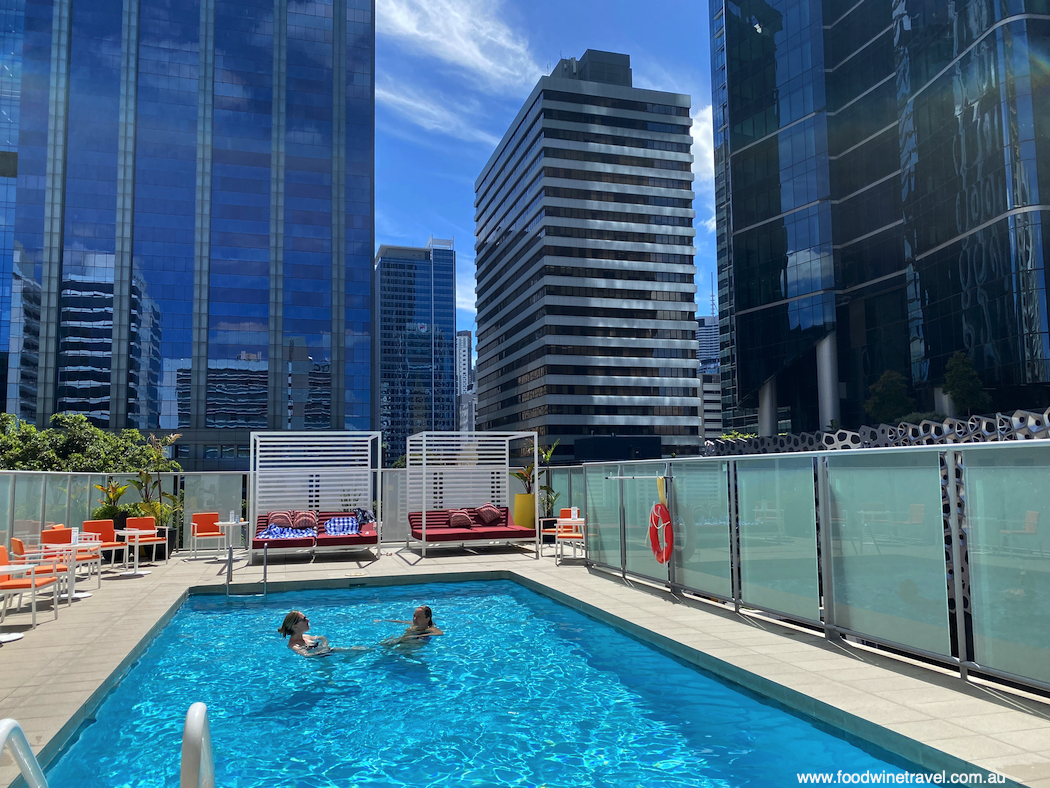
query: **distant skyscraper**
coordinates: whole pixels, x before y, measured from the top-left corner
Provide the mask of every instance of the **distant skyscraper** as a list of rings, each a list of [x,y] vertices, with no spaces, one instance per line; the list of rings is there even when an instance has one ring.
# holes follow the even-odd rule
[[[629,56],[589,50],[579,59],[562,59],[550,76],[541,78],[476,181],[477,347],[478,429],[536,429],[544,445],[560,439],[559,458],[572,457],[575,439],[584,436],[659,436],[665,453],[694,454],[699,448],[696,364],[692,165],[688,96],[633,88]]]
[[[698,327],[696,333],[699,373],[717,373],[719,366],[719,329],[717,316],[697,316]]]
[[[888,369],[906,376],[920,411],[934,409],[951,354],[965,350],[992,396],[994,409],[1043,408],[1050,403],[1050,311],[1045,274],[1048,249],[1042,227],[1050,184],[1050,33],[1043,4],[919,3],[898,1],[711,0],[716,209],[724,414],[732,427],[750,426],[756,406],[760,433],[775,434],[778,408],[788,407],[793,431],[825,429],[834,421],[853,428],[869,419],[863,408],[871,386]]]
[[[474,370],[472,356],[472,334],[468,329],[456,332],[456,395],[458,396],[466,392],[471,386],[474,381]]]
[[[6,380],[6,410],[43,427],[57,411],[83,413],[100,428],[178,431],[177,456],[185,469],[245,467],[251,429],[365,429],[370,422],[370,279],[373,254],[374,12],[373,0],[321,0],[307,4],[268,0],[13,0],[0,5],[0,370]]]
[[[455,255],[452,240],[432,239],[425,248],[381,246],[376,257],[375,280],[373,383],[373,424],[383,435],[385,461],[389,464],[405,453],[407,437],[419,431],[453,431],[458,428],[455,370],[456,315],[455,310]]]
[[[721,405],[721,382],[718,374],[701,374],[701,435],[704,440],[714,440],[720,437],[724,432]]]

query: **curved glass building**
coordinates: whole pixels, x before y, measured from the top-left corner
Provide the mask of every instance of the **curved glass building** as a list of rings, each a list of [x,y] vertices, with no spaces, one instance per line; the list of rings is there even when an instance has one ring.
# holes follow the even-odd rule
[[[1040,189],[1050,189],[1050,10],[1045,0],[943,2],[927,0],[711,0],[722,387],[726,426],[745,427],[758,422],[763,435],[777,430],[777,411],[788,408],[793,431],[864,424],[868,387],[890,368],[908,378],[919,410],[950,410],[942,391],[947,359],[958,349],[970,354],[996,409],[1043,408],[1050,404],[1050,333],[1044,263],[1048,250],[1041,224],[1050,208]]]

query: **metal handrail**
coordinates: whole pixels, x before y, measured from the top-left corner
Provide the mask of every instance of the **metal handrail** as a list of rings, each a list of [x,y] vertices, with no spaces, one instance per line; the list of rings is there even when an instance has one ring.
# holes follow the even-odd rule
[[[0,753],[9,745],[23,777],[28,788],[48,788],[48,783],[42,769],[33,752],[23,730],[17,721],[11,718],[0,720]]]
[[[181,755],[180,788],[215,788],[215,774],[213,753],[206,704],[196,701],[188,710],[184,727]]]

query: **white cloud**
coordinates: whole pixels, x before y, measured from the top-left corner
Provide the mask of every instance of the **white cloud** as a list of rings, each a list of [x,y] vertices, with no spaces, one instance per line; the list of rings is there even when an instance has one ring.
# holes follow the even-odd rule
[[[493,94],[515,89],[530,89],[542,73],[528,49],[528,42],[499,18],[499,3],[492,0],[379,0],[376,9],[376,34],[389,36],[398,42],[404,52],[427,54],[463,71],[480,88]]]
[[[426,94],[418,89],[405,83],[381,78],[376,83],[376,100],[410,121],[429,131],[437,131],[470,142],[479,142],[494,148],[500,138],[481,129],[476,124],[481,111],[478,102],[471,101],[468,106],[459,105],[431,94]]]
[[[456,286],[456,309],[476,316],[475,271],[475,259],[457,257]]]
[[[714,164],[712,106],[708,105],[692,109],[693,124],[691,130],[694,160],[693,170],[695,177],[694,188],[708,215],[702,220],[708,232],[714,232],[716,226],[714,208]]]

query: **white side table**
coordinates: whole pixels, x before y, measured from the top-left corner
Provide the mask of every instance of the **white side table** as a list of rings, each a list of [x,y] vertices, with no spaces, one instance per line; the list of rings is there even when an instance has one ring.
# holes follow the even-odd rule
[[[141,537],[155,535],[156,530],[128,529],[115,531],[115,534],[123,536],[133,546],[134,552],[134,570],[122,573],[121,577],[138,577],[150,574],[150,570],[139,570],[139,541]]]
[[[245,519],[238,521],[221,521],[216,524],[223,529],[226,535],[228,545],[232,545],[237,549],[245,549],[245,530],[248,523]],[[239,545],[234,540],[236,535],[238,539]]]

